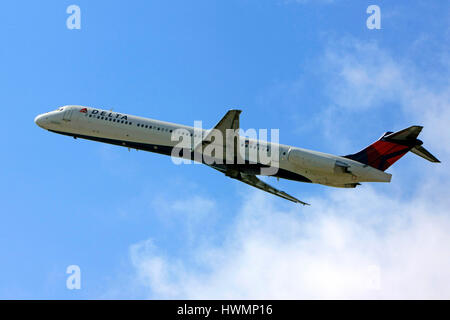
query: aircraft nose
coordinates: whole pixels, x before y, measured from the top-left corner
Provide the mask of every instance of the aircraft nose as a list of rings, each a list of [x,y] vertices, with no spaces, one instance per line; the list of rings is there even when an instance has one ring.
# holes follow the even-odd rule
[[[38,126],[43,128],[45,121],[45,115],[43,114],[41,114],[35,117],[34,121]]]

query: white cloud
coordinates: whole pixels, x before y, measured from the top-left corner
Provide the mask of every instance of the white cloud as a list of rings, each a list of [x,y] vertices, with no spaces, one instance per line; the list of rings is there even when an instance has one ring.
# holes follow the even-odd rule
[[[355,41],[328,49],[322,64],[330,69],[328,82],[331,96],[336,98],[336,107],[375,112],[387,102],[398,104],[406,114],[426,125],[426,145],[437,151],[444,164],[433,170],[414,174],[423,183],[407,183],[402,187],[412,191],[408,197],[401,188],[390,188],[389,192],[367,185],[355,190],[328,189],[320,198],[306,199],[314,205],[306,208],[295,206],[276,207],[280,202],[258,190],[247,195],[227,231],[225,240],[218,244],[187,247],[194,263],[165,254],[149,240],[135,244],[129,249],[137,276],[152,298],[286,298],[290,299],[357,298],[413,299],[418,298],[450,299],[450,201],[447,194],[450,187],[450,175],[445,164],[450,158],[450,130],[446,122],[450,119],[448,86],[424,81],[420,71],[408,62],[394,57],[374,43],[362,44]],[[221,210],[207,201],[197,199],[196,211]],[[185,205],[174,205],[176,209],[184,210]]]
[[[348,40],[349,43],[339,43],[328,48],[323,61],[323,66],[330,77],[328,80],[328,90],[331,98],[339,107],[361,110],[377,107],[384,104],[387,101],[396,101],[398,93],[402,91],[405,82],[404,78],[405,74],[397,63],[374,43],[361,43]]]
[[[347,39],[328,47],[321,64],[325,76],[330,99],[334,103],[323,114],[336,113],[336,109],[342,109],[360,113],[366,116],[375,110],[385,109],[386,104],[399,107],[405,118],[425,126],[424,134],[425,141],[438,151],[448,152],[447,146],[450,142],[450,128],[447,123],[450,118],[450,74],[448,66],[442,64],[439,75],[434,75],[428,70],[419,70],[409,58],[395,58],[372,41],[367,43]],[[386,111],[386,117],[390,116],[389,110]]]
[[[215,237],[208,232],[213,228],[217,218],[217,213],[216,203],[212,200],[190,191],[190,192],[178,190],[177,196],[173,197],[173,194],[160,194],[154,197],[152,204],[152,210],[157,214],[159,218],[166,226],[171,225],[177,228],[177,233],[182,233],[187,243],[191,245],[201,242],[210,241]],[[183,187],[187,188],[185,184]]]
[[[368,187],[356,192],[344,190],[331,191],[327,199],[315,199],[311,208],[284,210],[276,209],[274,199],[256,191],[243,203],[224,245],[200,249],[192,248],[191,254],[197,257],[200,267],[185,264],[176,258],[164,256],[147,241],[134,245],[131,250],[133,262],[140,277],[148,287],[152,297],[167,298],[355,298],[450,298],[450,243],[448,201],[441,198],[437,204],[420,197],[404,202],[389,195],[381,195]],[[379,279],[373,272],[374,266],[380,270]],[[380,282],[379,289],[372,284]]]

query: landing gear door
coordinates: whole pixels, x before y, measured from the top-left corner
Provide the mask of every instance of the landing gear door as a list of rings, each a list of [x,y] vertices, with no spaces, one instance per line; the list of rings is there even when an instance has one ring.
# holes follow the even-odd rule
[[[73,109],[68,109],[70,110],[66,110],[64,113],[63,118],[64,121],[71,121],[72,116],[73,112]]]

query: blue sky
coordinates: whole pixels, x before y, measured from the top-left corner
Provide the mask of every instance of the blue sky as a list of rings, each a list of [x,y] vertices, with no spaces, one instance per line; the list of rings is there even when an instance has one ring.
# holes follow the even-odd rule
[[[88,299],[101,298],[258,298],[273,297],[298,298],[381,298],[450,297],[449,289],[438,283],[448,283],[450,266],[448,179],[450,101],[449,8],[448,1],[351,1],[238,0],[232,1],[19,1],[4,3],[0,12],[0,81],[3,111],[1,173],[2,222],[0,226],[0,298]],[[438,167],[409,154],[388,171],[394,174],[392,184],[365,185],[355,190],[335,190],[322,186],[269,179],[270,183],[314,205],[305,209],[231,180],[209,168],[198,165],[175,166],[168,157],[55,135],[34,125],[34,116],[67,104],[79,104],[190,125],[201,119],[205,127],[213,126],[229,108],[240,108],[242,128],[280,128],[280,142],[337,154],[354,153],[387,131],[401,129],[413,124],[425,125],[422,137],[426,145],[443,163]],[[381,271],[381,289],[374,290],[360,289],[366,267],[374,266]],[[71,264],[81,266],[82,290],[67,290],[65,269]],[[81,30],[66,29],[67,7],[73,3],[81,7]],[[381,30],[368,30],[366,8],[372,3],[381,7]]]

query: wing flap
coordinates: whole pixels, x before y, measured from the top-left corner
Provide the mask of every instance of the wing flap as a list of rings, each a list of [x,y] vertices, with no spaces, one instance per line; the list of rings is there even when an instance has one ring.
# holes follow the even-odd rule
[[[309,205],[309,204],[298,199],[290,195],[283,191],[277,189],[262,181],[254,175],[250,175],[242,173],[240,173],[240,174],[236,179],[241,181],[252,186],[267,192],[288,200],[296,203],[300,203],[304,205]]]

